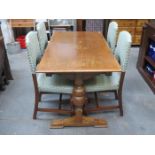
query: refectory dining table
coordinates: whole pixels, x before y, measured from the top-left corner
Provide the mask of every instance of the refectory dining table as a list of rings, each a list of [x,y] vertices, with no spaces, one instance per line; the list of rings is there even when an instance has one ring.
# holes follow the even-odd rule
[[[58,128],[66,126],[86,126],[103,127],[107,127],[107,121],[104,119],[100,119],[92,117],[86,116],[83,113],[83,108],[86,103],[87,105],[87,99],[86,92],[84,84],[86,79],[90,79],[98,74],[110,72],[120,72],[121,68],[115,57],[113,56],[112,52],[102,34],[98,32],[82,32],[79,31],[75,32],[54,32],[47,47],[41,60],[37,67],[37,73],[58,74],[62,74],[67,78],[74,81],[74,86],[71,97],[70,101],[74,106],[74,116],[63,119],[54,120],[51,124],[51,128]]]

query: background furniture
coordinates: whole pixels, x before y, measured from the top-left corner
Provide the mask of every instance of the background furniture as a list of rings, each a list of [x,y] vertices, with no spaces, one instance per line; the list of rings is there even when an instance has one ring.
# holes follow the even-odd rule
[[[0,90],[4,90],[4,85],[7,84],[8,84],[8,80],[12,80],[13,79],[12,76],[9,63],[7,55],[4,44],[4,42],[1,30],[0,28]]]
[[[142,28],[144,24],[149,22],[151,20],[145,19],[115,19],[114,22],[115,20],[118,24],[118,34],[121,31],[125,30],[129,32],[132,36],[132,45],[140,45],[141,38],[142,32]]]
[[[133,42],[132,41],[132,45],[140,45],[140,41],[142,32],[142,28],[144,24],[149,22],[152,20],[146,19],[112,19],[117,22],[119,27],[118,32],[125,30],[131,33]],[[64,24],[62,23],[57,24],[52,22],[55,20],[48,20],[47,24],[46,24],[49,29],[49,30],[56,29],[61,29],[74,30],[72,29],[79,31],[85,31],[88,29],[94,29],[94,28],[98,30],[99,29],[97,18],[93,23],[90,21],[94,21],[91,19],[80,19],[74,20],[70,19],[69,24]],[[33,19],[10,19],[9,21],[12,27],[13,27],[15,38],[22,34],[24,34],[24,35],[30,30],[34,29],[35,25],[35,20]],[[107,35],[108,27],[111,20],[109,19],[102,19],[103,23],[102,25],[103,27],[101,32],[103,33],[106,38]],[[99,25],[101,25],[100,23]]]
[[[85,20],[81,19],[77,19],[77,31],[85,31]]]
[[[143,30],[141,43],[140,48],[139,55],[137,63],[137,67],[142,76],[147,83],[155,94],[155,60],[153,54],[151,57],[150,52],[151,52],[155,53],[154,50],[155,52],[155,24],[153,23],[148,24],[144,25]]]
[[[31,30],[35,29],[35,20],[33,19],[9,19],[9,22],[13,30],[15,39],[19,36],[21,35],[25,35]]]
[[[86,31],[95,32],[99,32],[103,33],[103,22],[104,24],[103,19],[86,19],[85,23],[86,25],[85,24],[85,29]]]
[[[51,37],[53,31],[71,31],[76,30],[76,20],[74,19],[48,19],[48,27],[50,34]]]
[[[77,19],[77,31],[85,31],[89,30],[93,31],[91,30],[95,31],[99,31],[103,34],[105,38],[107,37],[107,33],[110,21],[112,20],[109,19]]]

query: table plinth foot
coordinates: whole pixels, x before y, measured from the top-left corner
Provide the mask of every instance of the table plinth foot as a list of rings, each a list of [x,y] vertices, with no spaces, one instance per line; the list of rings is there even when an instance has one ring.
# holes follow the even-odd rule
[[[55,119],[52,123],[51,121],[50,128],[62,128],[66,126],[67,127],[80,127],[91,126],[105,128],[107,127],[107,121],[103,119],[98,119],[96,118],[83,116],[82,119],[82,121],[77,121],[75,116],[72,117],[64,119],[56,120]]]

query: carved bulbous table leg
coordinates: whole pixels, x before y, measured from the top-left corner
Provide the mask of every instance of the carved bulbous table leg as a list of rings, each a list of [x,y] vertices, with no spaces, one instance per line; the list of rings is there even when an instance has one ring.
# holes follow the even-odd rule
[[[106,120],[102,119],[93,118],[91,117],[83,116],[83,108],[86,103],[87,103],[87,99],[85,89],[83,82],[82,76],[77,74],[74,80],[74,86],[72,95],[71,100],[71,104],[73,104],[75,108],[74,107],[75,115],[72,117],[70,117],[65,119],[59,120],[55,120],[51,123],[50,128],[63,128],[65,126],[88,126],[103,127],[107,127],[107,123]]]

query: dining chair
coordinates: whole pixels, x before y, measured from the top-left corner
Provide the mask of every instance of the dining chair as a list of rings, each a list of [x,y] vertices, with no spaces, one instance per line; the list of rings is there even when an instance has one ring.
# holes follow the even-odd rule
[[[118,101],[118,105],[109,106],[103,106],[105,107],[98,106],[96,110],[98,109],[99,110],[109,109],[119,108],[120,110],[120,115],[123,116],[122,97],[122,93],[123,83],[127,67],[129,56],[131,45],[132,39],[130,33],[126,31],[123,31],[119,33],[117,44],[115,51],[115,55],[117,59],[121,66],[122,72],[112,72],[111,76],[107,76],[106,74],[102,74],[98,75],[92,79],[87,81],[86,81],[85,85],[87,93],[88,92],[114,92],[115,94],[115,99],[119,100]],[[95,111],[95,108],[94,110],[90,110],[90,112],[93,111]]]
[[[59,93],[66,94],[70,94],[72,93],[73,85],[71,81],[69,80],[64,79],[62,76],[54,74],[52,76],[48,76],[44,73],[36,73],[36,68],[40,55],[41,52],[40,51],[39,44],[37,36],[37,32],[32,31],[28,33],[26,37],[26,43],[28,52],[28,58],[32,74],[33,81],[34,85],[35,95],[35,102],[33,115],[33,119],[36,119],[36,116],[38,111],[47,112],[54,112],[66,114],[70,114],[71,112],[71,110],[69,110],[61,109],[59,104],[59,106],[58,109],[41,108],[39,107],[39,103],[41,103],[41,96],[44,94],[61,94]]]
[[[37,33],[39,42],[39,44],[41,51],[40,60],[43,55],[48,43],[48,39],[46,31],[46,27],[44,22],[39,22],[36,26]],[[60,94],[60,101],[62,101],[62,94]],[[51,75],[52,77],[52,74]]]
[[[36,25],[36,29],[38,33],[37,32],[38,35],[39,43],[42,55],[43,55],[44,52],[46,47],[47,47],[48,41],[48,39],[46,31],[45,23],[44,22],[40,22]]]
[[[118,26],[117,22],[113,21],[111,22],[110,23],[108,28],[107,37],[107,42],[109,46],[112,50],[112,51],[114,55],[114,52],[116,44],[116,40],[117,36]]]

